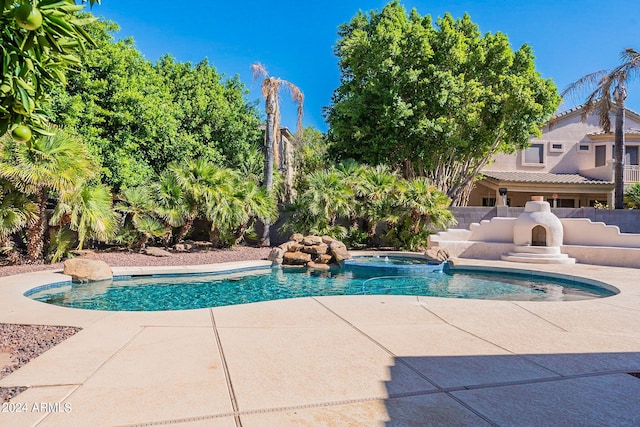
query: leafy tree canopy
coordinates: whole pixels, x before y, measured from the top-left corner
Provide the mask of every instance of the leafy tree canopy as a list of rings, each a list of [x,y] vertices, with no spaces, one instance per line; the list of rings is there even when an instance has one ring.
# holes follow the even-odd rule
[[[56,95],[50,112],[55,122],[77,131],[102,160],[102,180],[118,191],[124,187],[134,187],[151,180],[166,169],[169,163],[197,158],[202,158],[220,165],[239,166],[252,146],[260,143],[259,120],[255,108],[244,100],[245,88],[238,78],[224,80],[206,60],[194,66],[189,63],[178,63],[169,56],[163,57],[155,66],[137,50],[131,38],[115,41],[113,35],[119,28],[115,23],[108,21],[96,21],[87,28],[97,46],[85,51],[79,71],[70,75],[67,87]]]
[[[350,158],[372,164],[386,164],[401,168],[405,176],[424,175],[452,199],[454,205],[463,204],[475,177],[492,156],[499,152],[510,152],[525,147],[530,136],[539,135],[541,126],[552,114],[560,100],[553,81],[542,78],[535,69],[532,49],[526,44],[516,51],[511,50],[507,36],[501,33],[482,35],[468,15],[456,20],[449,13],[438,19],[435,26],[430,16],[421,17],[414,9],[408,15],[398,1],[392,1],[381,12],[359,13],[348,23],[340,26],[338,43],[335,49],[341,72],[341,84],[335,91],[326,115],[330,127],[328,135],[331,145],[330,154],[341,159]]]

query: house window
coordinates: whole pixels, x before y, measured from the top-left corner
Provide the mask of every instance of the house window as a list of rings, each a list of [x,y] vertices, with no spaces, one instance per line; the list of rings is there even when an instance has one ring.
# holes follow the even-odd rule
[[[483,197],[482,200],[482,206],[485,207],[491,207],[496,206],[496,198]]]
[[[638,158],[638,146],[629,146],[625,147],[625,165],[639,165]]]
[[[579,153],[587,153],[591,152],[591,145],[587,144],[578,144],[576,147],[576,148]]]
[[[525,150],[524,149],[523,156],[523,165],[544,165],[544,144],[531,144],[531,146]]]
[[[606,145],[600,145],[595,147],[595,165],[596,167],[605,166],[606,164]]]
[[[575,200],[573,199],[556,199],[556,203],[555,206],[559,208],[574,208],[575,206]]]
[[[549,151],[552,152],[564,152],[564,143],[560,142],[559,143],[555,142],[550,142]]]

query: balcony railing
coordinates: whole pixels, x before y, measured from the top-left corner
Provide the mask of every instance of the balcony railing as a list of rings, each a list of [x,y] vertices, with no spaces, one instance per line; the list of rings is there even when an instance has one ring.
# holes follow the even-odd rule
[[[633,183],[640,182],[640,166],[636,165],[625,165],[624,170],[624,182],[627,183]]]

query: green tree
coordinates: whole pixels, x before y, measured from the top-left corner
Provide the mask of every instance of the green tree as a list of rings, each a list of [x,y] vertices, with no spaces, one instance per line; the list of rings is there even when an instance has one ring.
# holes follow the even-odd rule
[[[640,183],[635,183],[628,188],[625,193],[625,203],[629,208],[636,209],[640,209]]]
[[[391,214],[393,203],[400,189],[399,182],[397,174],[393,172],[385,165],[378,165],[378,166],[366,168],[358,180],[355,187],[357,197],[357,209],[359,216],[365,220],[368,244],[371,245],[375,236],[377,225]]]
[[[23,0],[19,2],[12,0],[0,0],[0,52],[2,59],[2,71],[0,83],[0,137],[10,128],[19,141],[30,141],[32,130],[42,133],[47,120],[43,107],[52,89],[66,82],[65,71],[80,64],[79,55],[87,43],[93,42],[83,27],[94,19],[90,16],[79,17],[76,13],[84,7],[71,0]],[[100,1],[90,0],[91,5]]]
[[[506,36],[501,33],[482,35],[468,15],[456,20],[449,13],[437,20],[436,27],[429,16],[422,17],[414,10],[408,15],[398,1],[392,1],[381,12],[359,13],[348,23],[340,26],[338,43],[335,49],[341,72],[341,85],[335,90],[326,114],[329,125],[330,154],[340,159],[350,158],[370,164],[385,164],[401,169],[405,177],[425,176],[452,199],[454,205],[464,204],[477,174],[496,152],[510,152],[525,147],[530,136],[540,134],[540,128],[557,107],[560,99],[552,81],[543,79],[535,69],[532,51],[528,44],[513,52]]]
[[[353,212],[355,192],[345,179],[345,174],[333,168],[314,172],[307,177],[306,184],[306,190],[299,195],[292,205],[292,214],[290,218],[288,228],[298,232],[332,236],[338,238],[344,238],[347,233],[346,228],[338,224],[338,218],[343,217],[349,218]]]
[[[273,186],[274,163],[279,163],[280,121],[280,111],[279,94],[281,89],[285,89],[289,91],[291,95],[292,101],[296,103],[298,107],[297,114],[297,132],[300,136],[302,132],[302,123],[304,95],[298,87],[291,83],[280,78],[276,78],[269,75],[265,67],[259,63],[254,63],[251,67],[254,75],[254,79],[263,78],[261,89],[263,97],[265,101],[265,108],[267,119],[265,134],[265,146],[264,187],[270,192]],[[260,240],[260,245],[265,246],[270,246],[270,241],[269,230],[270,224],[265,222],[263,233]],[[285,193],[290,194],[293,187],[293,182],[285,182]]]
[[[304,127],[300,143],[295,153],[296,175],[296,185],[300,186],[306,176],[315,171],[327,168],[330,163],[327,154],[327,146],[326,136],[320,131],[312,126]]]
[[[456,220],[449,209],[450,199],[433,185],[424,176],[414,179],[406,180],[401,184],[401,188],[394,201],[393,213],[386,219],[391,227],[386,237],[397,247],[412,250],[422,250],[426,247],[429,234],[439,229],[444,229],[454,224]]]
[[[152,194],[152,190],[150,186],[142,185],[138,187],[125,188],[118,197],[119,201],[116,205],[115,209],[124,214],[121,234],[125,236],[124,241],[126,241],[133,250],[138,251],[142,250],[151,238],[166,236],[170,231],[159,217]],[[132,234],[133,238],[129,240],[128,236]]]
[[[169,55],[164,55],[154,67],[163,80],[172,96],[172,101],[178,124],[178,133],[181,137],[198,143],[190,145],[190,158],[202,157],[227,167],[242,167],[250,153],[261,144],[260,120],[255,106],[247,103],[244,96],[249,92],[237,76],[225,79],[224,75],[218,74],[215,68],[205,59],[194,66],[190,63],[178,63]]]
[[[612,70],[603,70],[588,74],[571,84],[562,92],[561,97],[589,88],[591,90],[583,107],[582,114],[583,122],[593,111],[598,114],[599,122],[605,132],[611,132],[611,111],[614,110],[614,197],[614,209],[624,209],[624,170],[625,148],[624,136],[625,104],[627,96],[626,83],[630,77],[637,75],[640,70],[640,53],[628,47],[621,55],[622,63]]]
[[[114,41],[112,33],[119,27],[113,22],[97,21],[86,27],[97,45],[82,54],[82,64],[78,72],[70,75],[66,90],[57,92],[51,108],[51,116],[55,123],[76,131],[90,147],[91,151],[100,157],[102,181],[110,185],[117,194],[123,187],[135,187],[147,182],[165,169],[168,163],[179,160],[189,152],[189,147],[195,144],[186,136],[178,135],[178,123],[171,93],[165,81],[135,47],[132,38]]]
[[[59,195],[74,191],[86,181],[95,175],[96,165],[95,159],[89,152],[83,143],[60,129],[48,126],[47,131],[48,135],[35,138],[30,146],[15,141],[8,137],[2,138],[0,148],[0,176],[8,181],[18,190],[31,196],[38,209],[38,218],[27,226],[27,254],[29,262],[40,262],[43,258],[43,253],[47,223],[47,216],[46,205],[48,193],[53,192]]]
[[[108,187],[102,184],[86,183],[74,191],[66,192],[61,194],[51,217],[49,225],[60,227],[77,233],[77,249],[82,249],[88,240],[109,241],[114,237],[118,226],[118,218],[113,208],[112,195]]]
[[[0,250],[6,254],[10,263],[16,263],[18,260],[18,255],[15,250],[11,235],[28,225],[37,219],[37,206],[25,194],[18,191],[8,182],[3,179],[0,182]]]

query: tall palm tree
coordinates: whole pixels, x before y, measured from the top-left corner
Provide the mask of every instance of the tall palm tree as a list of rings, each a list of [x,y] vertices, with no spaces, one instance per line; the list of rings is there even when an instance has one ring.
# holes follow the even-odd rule
[[[625,103],[627,96],[626,84],[629,79],[640,71],[640,53],[628,47],[621,54],[622,64],[611,70],[601,70],[584,76],[567,87],[561,94],[563,98],[567,95],[588,88],[594,89],[588,96],[583,108],[582,121],[586,120],[587,116],[594,112],[598,114],[600,124],[605,132],[610,132],[611,128],[610,111],[614,110],[615,114],[614,137],[614,173],[615,191],[614,205],[615,209],[624,209],[624,166],[625,148],[624,135]]]
[[[29,262],[40,262],[43,258],[43,253],[47,220],[46,205],[48,193],[52,191],[61,194],[65,192],[72,192],[88,179],[94,176],[98,168],[94,158],[82,142],[56,127],[50,127],[47,134],[34,139],[31,144],[16,143],[12,138],[4,137],[1,142],[0,149],[0,176],[10,182],[20,191],[29,194],[38,208],[38,218],[27,227],[27,256]]]
[[[265,133],[265,152],[264,185],[269,193],[273,187],[273,173],[274,163],[278,159],[280,148],[278,145],[280,141],[280,111],[279,94],[281,89],[289,90],[293,102],[297,103],[297,132],[299,136],[302,134],[302,123],[304,95],[298,87],[291,83],[282,79],[273,77],[269,75],[265,67],[259,63],[253,63],[251,67],[255,79],[263,78],[261,88],[263,97],[265,100],[265,109],[267,117],[267,121]],[[265,223],[262,237],[260,243],[263,246],[270,246],[269,228],[270,223]],[[285,183],[289,186],[287,194],[291,194],[293,188],[292,183]],[[291,159],[287,159],[289,164],[291,164]]]

